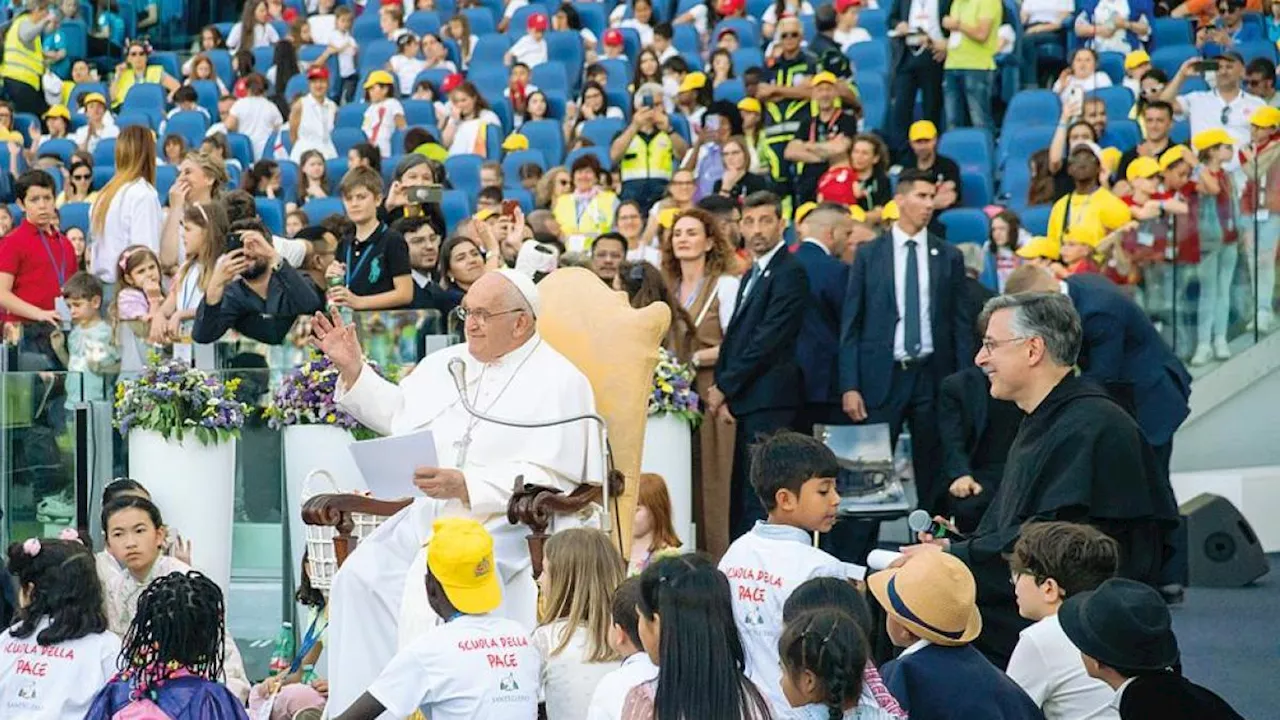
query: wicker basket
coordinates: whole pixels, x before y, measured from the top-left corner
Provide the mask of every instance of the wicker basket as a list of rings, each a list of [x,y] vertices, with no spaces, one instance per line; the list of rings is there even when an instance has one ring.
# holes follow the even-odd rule
[[[327,595],[338,567],[333,541],[337,531],[334,527],[306,525],[305,529],[306,545],[306,564],[311,586]],[[304,479],[302,503],[317,495],[341,492],[328,470],[314,469]],[[371,534],[386,520],[385,516],[362,513],[352,513],[353,530],[352,537],[357,543]],[[322,481],[325,487],[317,487],[317,481]]]

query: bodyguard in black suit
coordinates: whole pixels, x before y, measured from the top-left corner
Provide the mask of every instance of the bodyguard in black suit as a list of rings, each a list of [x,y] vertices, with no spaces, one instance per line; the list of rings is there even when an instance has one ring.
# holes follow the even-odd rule
[[[746,197],[741,226],[746,245],[755,258],[741,284],[734,313],[724,337],[715,371],[715,385],[708,391],[707,412],[729,414],[737,423],[730,520],[735,538],[750,530],[756,521],[766,516],[750,485],[750,451],[758,436],[792,427],[801,404],[802,380],[796,358],[796,345],[809,295],[808,283],[803,267],[794,259],[782,240],[783,227],[780,200],[770,192],[759,192]]]
[[[809,284],[810,294],[797,344],[797,359],[802,373],[804,386],[804,404],[796,424],[796,431],[812,435],[814,424],[848,424],[851,420],[842,412],[838,360],[841,315],[848,283],[849,266],[840,259],[852,228],[852,219],[846,206],[832,203],[822,205],[810,212],[799,226],[803,238],[792,255],[804,269]]]
[[[965,274],[960,252],[928,231],[935,188],[933,178],[911,168],[900,175],[895,199],[901,216],[887,233],[858,249],[851,269],[843,312],[840,357],[840,379],[843,409],[854,422],[889,423],[894,443],[905,419],[910,422],[914,468],[920,507],[931,511],[940,507],[945,486],[940,481],[940,454],[935,401],[940,379],[974,362],[973,319],[962,301]]]

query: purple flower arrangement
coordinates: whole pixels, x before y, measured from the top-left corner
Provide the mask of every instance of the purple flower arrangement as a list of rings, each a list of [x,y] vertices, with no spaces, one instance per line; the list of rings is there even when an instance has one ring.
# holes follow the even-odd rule
[[[181,441],[188,432],[194,434],[201,443],[207,445],[237,437],[250,408],[236,398],[236,391],[241,381],[235,378],[224,381],[221,377],[193,368],[181,359],[164,359],[152,354],[145,369],[138,376],[118,381],[116,388],[114,410],[114,423],[124,436],[132,429],[156,431],[166,439]]]
[[[328,358],[322,355],[314,354],[309,360],[285,375],[263,415],[272,429],[301,425],[332,425],[349,431],[358,439],[365,439],[377,436],[352,416],[338,407],[334,399],[339,373],[337,369]],[[370,362],[376,372],[391,381],[396,381],[394,368],[385,370]]]
[[[648,415],[671,414],[684,419],[696,428],[700,424],[702,417],[699,397],[693,386],[695,376],[695,372],[691,365],[683,363],[665,348],[660,348],[660,357],[654,373],[653,387],[648,404]]]

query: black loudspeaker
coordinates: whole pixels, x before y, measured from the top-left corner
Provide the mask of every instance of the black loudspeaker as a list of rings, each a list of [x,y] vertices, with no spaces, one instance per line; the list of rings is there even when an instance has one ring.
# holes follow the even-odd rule
[[[1252,582],[1268,572],[1269,565],[1255,533],[1236,507],[1223,497],[1205,493],[1197,496],[1182,504],[1179,509],[1186,525],[1190,585],[1202,587],[1240,587]]]

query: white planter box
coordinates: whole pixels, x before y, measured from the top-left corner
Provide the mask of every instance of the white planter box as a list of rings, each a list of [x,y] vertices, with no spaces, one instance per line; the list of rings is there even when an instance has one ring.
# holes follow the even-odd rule
[[[194,568],[207,575],[221,587],[225,597],[230,587],[236,468],[236,441],[202,445],[193,433],[187,433],[182,441],[167,440],[154,431],[134,429],[129,432],[129,475],[146,487],[161,512],[166,525],[192,543],[192,563]]]
[[[686,549],[697,546],[692,511],[692,452],[693,430],[686,420],[670,414],[660,414],[647,417],[641,464],[641,471],[661,475],[665,480],[672,505],[672,519],[675,530]]]

